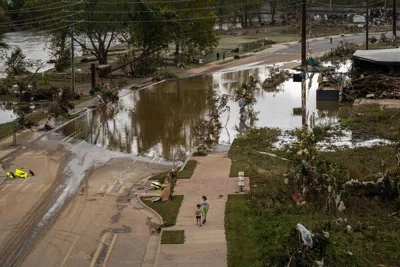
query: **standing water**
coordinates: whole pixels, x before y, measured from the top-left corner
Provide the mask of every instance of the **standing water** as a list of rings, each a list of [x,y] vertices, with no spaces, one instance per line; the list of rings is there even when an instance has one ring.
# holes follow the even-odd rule
[[[227,94],[232,97],[236,89],[252,75],[256,77],[262,82],[269,76],[269,66],[261,65],[244,70],[220,72],[213,75],[194,77],[170,81],[158,84],[144,90],[136,91],[121,98],[119,104],[101,107],[86,114],[59,130],[66,137],[82,139],[105,148],[122,152],[162,159],[182,159],[200,143],[193,130],[201,118],[205,117],[209,109],[213,108],[210,98],[213,94]],[[235,137],[251,127],[277,127],[283,129],[292,129],[300,127],[302,122],[301,114],[295,111],[301,108],[301,84],[288,80],[273,91],[259,90],[255,96],[257,100],[254,106],[253,113],[243,117],[239,113],[240,109],[238,103],[231,100],[227,101],[229,107],[220,117],[222,127],[218,140],[219,144],[231,144]],[[307,91],[307,106],[308,114],[314,114],[317,121],[336,121],[335,112],[337,105],[320,105],[317,110],[316,92],[318,85],[316,75],[310,77],[310,82]]]

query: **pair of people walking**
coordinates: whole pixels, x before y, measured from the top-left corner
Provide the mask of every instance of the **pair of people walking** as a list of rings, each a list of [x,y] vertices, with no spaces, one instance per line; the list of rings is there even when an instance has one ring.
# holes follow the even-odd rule
[[[202,199],[199,204],[197,204],[195,212],[196,220],[196,225],[202,226],[201,225],[206,223],[207,219],[207,215],[209,207],[209,204],[206,196],[203,196]]]

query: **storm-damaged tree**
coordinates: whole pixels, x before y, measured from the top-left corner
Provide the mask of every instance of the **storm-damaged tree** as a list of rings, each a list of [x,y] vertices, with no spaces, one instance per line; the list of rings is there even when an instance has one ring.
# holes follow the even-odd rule
[[[127,16],[126,12],[128,4],[122,0],[117,0],[105,2],[101,2],[93,0],[86,1],[82,1],[79,5],[73,6],[74,18],[77,22],[74,26],[75,30],[74,41],[81,46],[82,50],[93,55],[101,65],[108,63],[108,57],[112,43],[117,40],[119,33],[123,30],[122,27]]]
[[[20,47],[16,47],[12,52],[11,55],[6,58],[5,67],[6,65],[6,71],[7,75],[11,76],[15,76],[22,75],[27,73],[28,62],[25,60],[26,56]]]
[[[65,70],[67,68],[71,66],[71,50],[70,50],[68,41],[69,35],[68,31],[64,29],[64,30],[57,31],[51,32],[51,47],[52,55],[54,62],[54,66],[56,70],[56,71],[61,72]]]

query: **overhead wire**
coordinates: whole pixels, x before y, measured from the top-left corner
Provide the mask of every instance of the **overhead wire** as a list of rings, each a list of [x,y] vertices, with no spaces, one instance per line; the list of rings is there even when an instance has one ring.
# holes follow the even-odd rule
[[[25,13],[29,13],[41,11],[40,12],[46,11],[60,9],[75,6],[80,4],[80,2],[77,3],[74,3],[66,5],[55,7],[53,7],[41,9],[35,10],[37,9],[22,9],[18,11],[4,11],[5,14],[10,14],[19,13],[17,14]]]

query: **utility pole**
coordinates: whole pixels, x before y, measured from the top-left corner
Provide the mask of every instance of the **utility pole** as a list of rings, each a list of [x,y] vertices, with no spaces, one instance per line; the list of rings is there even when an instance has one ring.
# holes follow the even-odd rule
[[[301,56],[302,78],[302,94],[301,92],[302,98],[302,122],[303,130],[306,131],[308,130],[307,122],[306,93],[306,75],[307,71],[306,50],[306,23],[307,17],[306,6],[307,0],[302,0],[302,29],[301,46],[302,44],[301,51]]]
[[[71,89],[74,94],[75,91],[75,76],[74,57],[74,12],[73,8],[74,8],[71,4],[71,23],[70,32],[71,42],[70,40],[71,46]],[[72,5],[72,1],[74,0],[70,0]]]
[[[302,45],[301,50],[301,64],[302,68],[305,68],[307,63],[306,62],[306,18],[306,4],[307,0],[303,0],[302,3],[302,30],[301,35],[302,33],[301,42],[302,40],[301,45]]]
[[[393,0],[393,6],[392,10],[393,12],[392,16],[393,22],[392,24],[393,28],[393,37],[396,38],[397,36],[396,30],[397,18],[396,1],[397,0]]]
[[[368,2],[366,2],[366,50],[370,49],[369,48],[368,46],[369,42],[369,9]]]

